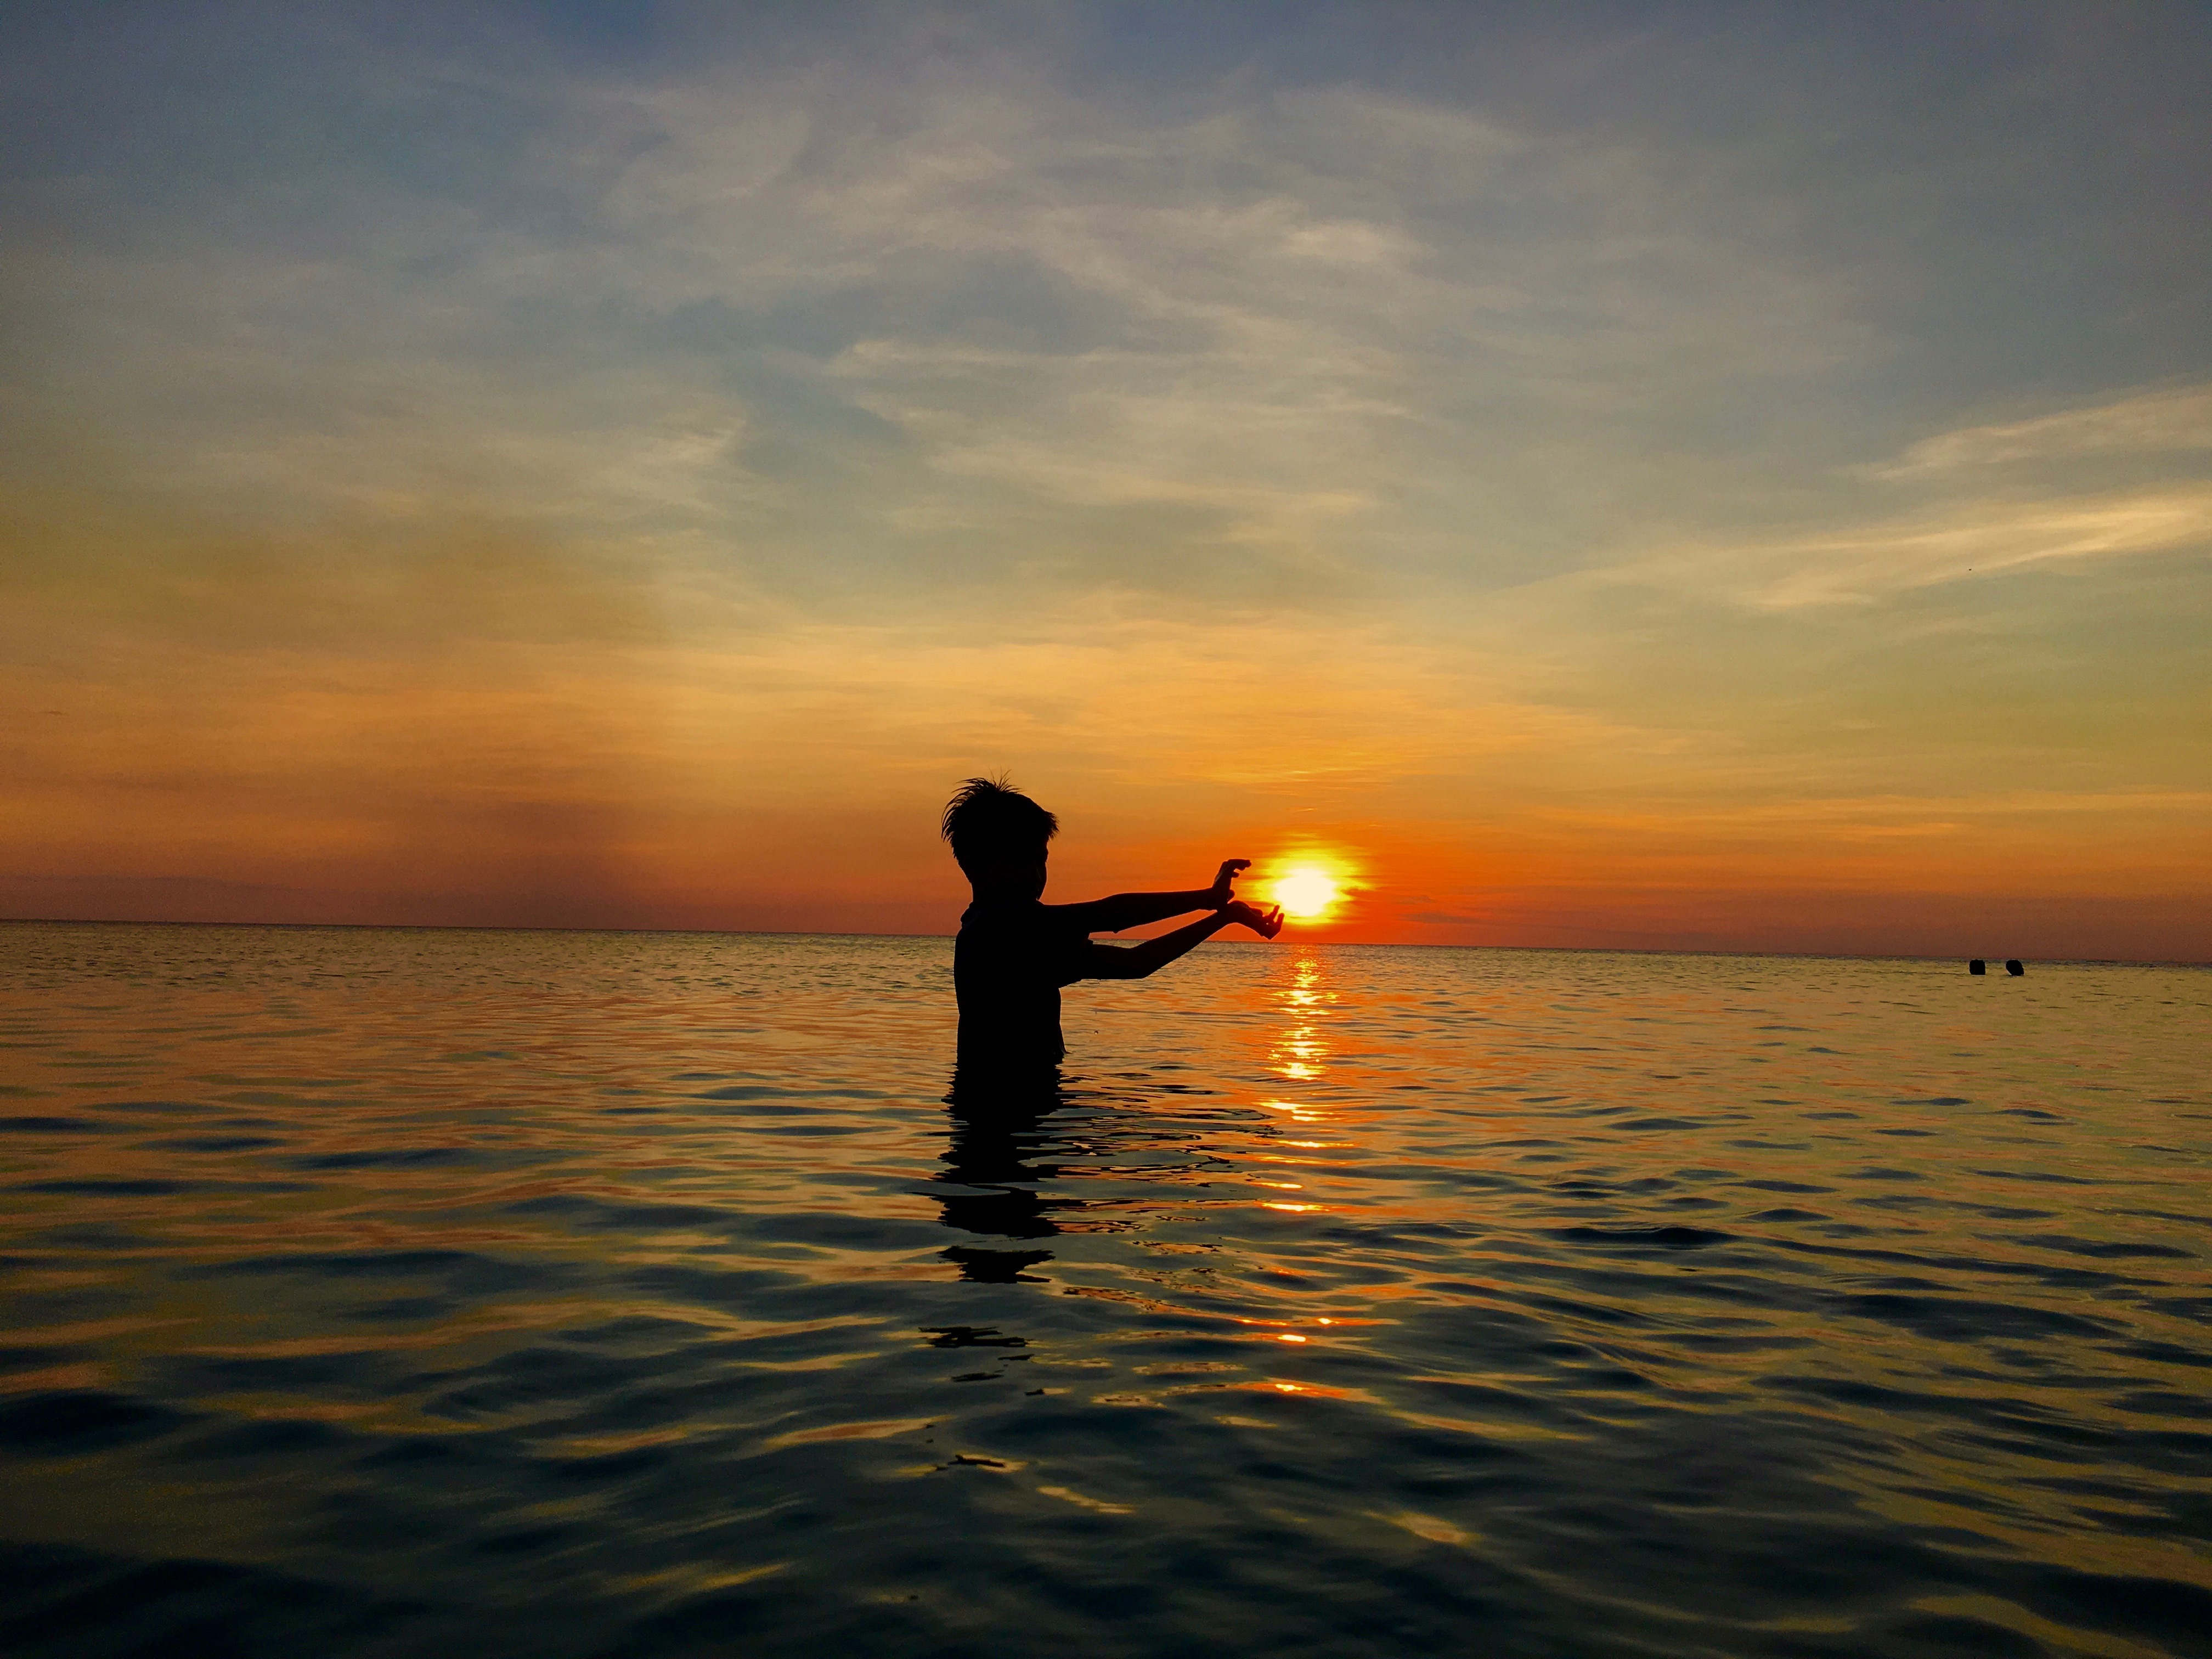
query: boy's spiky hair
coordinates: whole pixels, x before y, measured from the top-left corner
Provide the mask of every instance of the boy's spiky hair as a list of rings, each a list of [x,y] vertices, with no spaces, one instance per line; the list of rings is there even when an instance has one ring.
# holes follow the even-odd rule
[[[974,777],[964,781],[954,793],[943,813],[941,832],[964,871],[997,861],[1042,861],[1046,845],[1057,832],[1057,817],[1020,792],[1002,775],[1000,778]]]

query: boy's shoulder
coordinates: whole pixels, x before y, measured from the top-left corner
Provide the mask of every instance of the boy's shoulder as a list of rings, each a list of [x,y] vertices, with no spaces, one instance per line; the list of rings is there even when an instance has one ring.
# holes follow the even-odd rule
[[[996,932],[1004,927],[1003,907],[988,904],[979,900],[971,902],[963,913],[960,922],[959,935],[964,938]]]
[[[976,900],[963,914],[959,933],[963,936],[1030,938],[1068,933],[1089,935],[1079,906],[1050,906],[1036,900],[992,902]]]

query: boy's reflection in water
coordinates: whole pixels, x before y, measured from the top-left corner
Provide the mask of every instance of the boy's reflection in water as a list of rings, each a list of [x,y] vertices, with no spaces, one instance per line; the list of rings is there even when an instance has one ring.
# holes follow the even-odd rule
[[[972,1191],[939,1194],[944,1224],[969,1233],[1023,1240],[1049,1238],[1060,1231],[1049,1212],[1082,1206],[1073,1197],[1045,1198],[1030,1185],[1060,1178],[1059,1165],[1033,1161],[1048,1139],[1043,1119],[1065,1103],[1057,1068],[981,1072],[967,1068],[956,1072],[948,1099],[951,1121],[944,1181]],[[1042,1282],[1022,1270],[1053,1257],[1049,1249],[1012,1249],[960,1243],[942,1251],[968,1280],[994,1283]]]

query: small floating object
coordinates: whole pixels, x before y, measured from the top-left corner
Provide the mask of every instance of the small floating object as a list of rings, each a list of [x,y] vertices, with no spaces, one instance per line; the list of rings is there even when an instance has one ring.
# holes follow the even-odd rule
[[[2008,976],[2023,976],[2025,970],[2022,963],[2017,959],[2008,959],[2004,965]]]
[[[1979,957],[1969,960],[1968,969],[1970,975],[1985,975],[1987,970],[1986,962]]]

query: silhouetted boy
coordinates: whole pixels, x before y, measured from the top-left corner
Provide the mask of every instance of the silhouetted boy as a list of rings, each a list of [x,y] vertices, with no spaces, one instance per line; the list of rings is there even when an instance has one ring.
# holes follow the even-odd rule
[[[1144,978],[1233,922],[1272,939],[1283,926],[1279,909],[1262,911],[1234,897],[1231,883],[1249,860],[1226,860],[1209,890],[1121,894],[1086,903],[1045,906],[1040,900],[1047,881],[1048,843],[1058,830],[1055,816],[1004,783],[978,777],[963,782],[946,805],[941,830],[975,892],[956,942],[954,974],[958,1009],[958,1065],[963,1073],[1050,1067],[1065,1056],[1060,1019],[1061,987],[1083,978]],[[1199,909],[1212,914],[1183,927],[1128,947],[1099,944],[1090,938]]]

